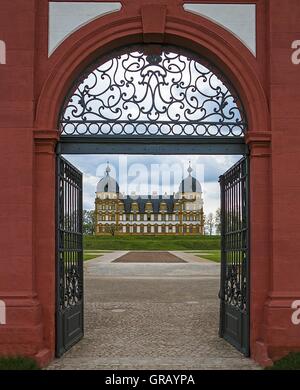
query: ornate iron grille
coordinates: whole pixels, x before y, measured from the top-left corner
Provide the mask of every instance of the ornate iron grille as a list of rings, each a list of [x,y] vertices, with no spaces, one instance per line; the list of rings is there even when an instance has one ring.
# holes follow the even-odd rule
[[[233,167],[220,178],[221,192],[222,245],[221,274],[221,287],[220,291],[221,305],[221,336],[226,338],[246,354],[248,353],[248,334],[249,300],[248,294],[249,284],[249,264],[248,231],[248,162],[247,158],[243,158]]]
[[[80,172],[63,158],[59,156],[57,166],[58,173],[57,186],[57,210],[58,214],[57,219],[57,292],[57,355],[59,356],[82,337],[83,331],[83,256],[82,233],[82,176]]]
[[[147,46],[132,47],[118,51],[112,57],[100,59],[97,64],[88,68],[74,86],[65,103],[59,123],[62,136],[159,136],[242,137],[247,129],[247,122],[242,103],[232,87],[218,69],[217,69],[205,59],[175,47],[163,46],[157,55],[157,50],[153,51]]]

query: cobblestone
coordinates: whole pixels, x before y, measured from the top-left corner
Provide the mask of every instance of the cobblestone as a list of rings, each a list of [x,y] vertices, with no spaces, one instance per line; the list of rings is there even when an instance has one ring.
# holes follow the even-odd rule
[[[140,264],[130,278],[129,275],[135,264],[118,263],[102,264],[99,257],[98,264],[94,261],[87,266],[85,285],[85,337],[60,359],[53,362],[48,369],[218,369],[258,369],[254,362],[244,357],[230,345],[218,337],[219,305],[218,295],[219,281],[219,266],[213,263],[181,263],[159,265],[159,272],[156,264],[147,264],[146,268]],[[106,266],[109,277],[102,275]]]

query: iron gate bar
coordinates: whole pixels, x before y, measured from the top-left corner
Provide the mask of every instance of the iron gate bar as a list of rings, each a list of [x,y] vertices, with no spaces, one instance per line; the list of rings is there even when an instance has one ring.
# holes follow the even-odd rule
[[[215,155],[221,155],[225,154],[232,155],[248,155],[248,146],[244,143],[244,138],[222,137],[200,137],[194,136],[190,137],[186,136],[177,137],[155,136],[156,137],[128,136],[124,137],[108,136],[95,137],[89,136],[63,136],[57,146],[57,153],[62,154],[139,154],[176,155],[192,154]]]
[[[220,299],[220,322],[219,335],[225,339],[247,356],[250,355],[249,339],[250,319],[250,281],[249,277],[250,273],[249,240],[249,164],[248,157],[245,157],[220,177],[221,195],[221,268],[220,291],[219,295]]]

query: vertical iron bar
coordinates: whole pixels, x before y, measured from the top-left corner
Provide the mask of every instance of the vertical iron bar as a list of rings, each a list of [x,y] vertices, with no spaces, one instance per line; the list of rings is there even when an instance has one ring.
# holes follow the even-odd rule
[[[224,330],[224,311],[225,289],[224,291],[225,284],[226,262],[226,255],[225,251],[226,247],[226,241],[225,243],[226,237],[225,238],[226,231],[226,227],[227,219],[225,215],[225,206],[226,208],[225,201],[226,203],[225,194],[225,179],[223,175],[219,179],[221,194],[221,210],[220,214],[221,218],[221,265],[220,286],[220,290],[219,294],[220,302],[220,313],[219,336],[223,338]]]
[[[246,208],[246,248],[245,246],[246,254],[246,274],[247,272],[246,279],[246,333],[245,348],[246,346],[245,356],[250,357],[250,314],[251,316],[250,309],[250,287],[251,279],[250,275],[251,275],[250,271],[251,267],[250,260],[250,165],[249,156],[245,156],[245,186],[246,194],[245,192]]]

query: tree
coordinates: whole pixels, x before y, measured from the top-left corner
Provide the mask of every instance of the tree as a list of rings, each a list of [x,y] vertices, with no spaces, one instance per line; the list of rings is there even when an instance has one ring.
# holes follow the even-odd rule
[[[112,236],[116,236],[115,235],[119,230],[120,232],[120,227],[114,223],[112,224],[107,225],[105,229],[108,234],[109,232]]]
[[[83,210],[83,234],[86,235],[91,235],[95,234],[96,218],[96,214],[94,210]]]
[[[215,222],[213,213],[209,213],[207,217],[205,219],[205,226],[206,232],[210,235],[214,234],[213,233],[213,231],[215,224]]]
[[[221,233],[221,212],[220,208],[218,208],[215,213],[215,225],[216,235],[220,235]]]

